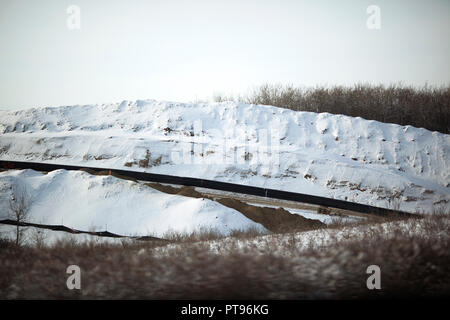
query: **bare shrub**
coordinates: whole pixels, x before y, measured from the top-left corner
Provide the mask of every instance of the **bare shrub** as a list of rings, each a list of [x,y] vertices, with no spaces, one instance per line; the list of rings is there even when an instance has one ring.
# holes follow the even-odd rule
[[[256,237],[267,234],[267,232],[261,230],[255,227],[251,227],[249,228],[244,230],[238,229],[231,230],[229,236],[234,238],[247,239]]]
[[[45,229],[35,228],[34,229],[31,235],[32,244],[33,243],[36,247],[37,248],[42,248],[45,246],[45,242],[47,237],[47,233]]]
[[[11,246],[15,244],[9,239],[5,238],[0,238],[0,250],[3,249],[11,247]]]
[[[215,102],[219,102],[234,101],[234,97],[230,95],[230,96],[225,95],[218,93],[217,93],[213,95],[213,101]]]
[[[182,232],[170,231],[166,232],[163,236],[164,239],[173,242],[186,243],[222,239],[226,237],[243,238],[250,238],[259,236],[267,233],[260,230],[255,227],[251,227],[247,229],[233,229],[228,233],[223,233],[216,229],[212,228],[203,227],[198,229],[191,232]]]
[[[170,241],[177,242],[191,242],[211,240],[223,238],[225,236],[218,230],[213,228],[203,227],[190,232],[168,231],[163,234],[163,238]]]

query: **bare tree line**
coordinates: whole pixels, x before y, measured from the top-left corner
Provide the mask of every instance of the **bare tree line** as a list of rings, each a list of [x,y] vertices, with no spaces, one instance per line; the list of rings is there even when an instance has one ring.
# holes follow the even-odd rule
[[[265,84],[254,89],[248,95],[235,97],[231,96],[215,95],[214,100],[218,102],[230,100],[254,104],[272,105],[297,111],[326,112],[334,114],[341,114],[389,123],[394,123],[402,125],[410,125],[444,133],[450,133],[450,86],[436,87],[426,85],[420,88],[398,84],[389,86],[358,84],[351,87],[341,86],[326,87],[322,86],[311,88],[294,87],[293,85]]]

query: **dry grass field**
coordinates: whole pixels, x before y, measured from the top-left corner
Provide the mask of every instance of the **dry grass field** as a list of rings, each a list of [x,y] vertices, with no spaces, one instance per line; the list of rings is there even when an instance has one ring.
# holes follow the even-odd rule
[[[126,240],[115,244],[104,242],[80,242],[74,237],[50,246],[18,246],[8,241],[2,241],[0,247],[0,298],[5,299],[177,299],[342,299],[444,297],[450,294],[450,242],[449,235],[450,220],[446,214],[439,213],[418,218],[353,224],[336,224],[330,228],[321,228],[311,231],[293,231],[262,235],[255,232],[238,232],[224,239],[210,230],[186,235],[168,234],[169,242],[136,241]],[[73,263],[81,268],[81,290],[68,290],[66,283],[68,276],[65,269]],[[369,290],[365,284],[369,276],[366,272],[369,265],[379,265],[381,272],[381,290]]]

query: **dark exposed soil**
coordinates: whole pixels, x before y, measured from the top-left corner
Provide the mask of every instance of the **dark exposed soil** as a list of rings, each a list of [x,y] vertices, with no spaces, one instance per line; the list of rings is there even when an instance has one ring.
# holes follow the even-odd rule
[[[157,183],[148,183],[144,184],[146,185],[164,193],[173,194],[190,197],[197,198],[210,198],[196,191],[194,187],[187,186],[183,186],[179,188],[173,187],[168,185],[164,185]]]
[[[221,204],[234,209],[240,212],[248,218],[263,225],[267,229],[273,232],[304,231],[316,229],[326,226],[318,220],[308,219],[299,215],[290,213],[282,208],[273,208],[253,206],[235,199],[225,198],[217,200]]]
[[[224,198],[215,200],[216,201],[225,206],[236,210],[240,212],[248,218],[262,225],[268,230],[274,232],[303,231],[321,228],[325,226],[323,223],[318,220],[308,219],[299,215],[293,214],[281,208],[274,209],[273,208],[254,206],[241,201],[229,198]],[[195,190],[195,187],[184,186],[180,188],[154,183],[145,184],[164,193],[175,194],[189,197],[200,198],[206,198],[214,200]]]

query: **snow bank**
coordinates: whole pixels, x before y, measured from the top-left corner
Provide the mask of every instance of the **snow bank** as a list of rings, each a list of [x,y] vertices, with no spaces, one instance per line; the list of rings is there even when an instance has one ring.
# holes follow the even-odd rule
[[[324,113],[297,112],[276,107],[251,105],[231,102],[207,104],[187,104],[147,100],[112,104],[33,109],[13,112],[0,111],[0,160],[39,161],[68,164],[137,170],[158,173],[196,177],[306,193],[384,207],[392,206],[389,199],[398,199],[402,210],[411,211],[421,210],[431,211],[433,206],[450,201],[450,136],[428,130]]]
[[[118,234],[136,236],[151,235],[161,237],[168,231],[189,232],[212,228],[226,235],[233,229],[245,230],[252,227],[265,232],[262,226],[248,219],[239,212],[207,199],[199,199],[167,194],[141,184],[116,178],[111,176],[94,176],[82,171],[72,171],[58,170],[45,174],[30,170],[11,170],[0,173],[0,219],[8,218],[8,206],[13,188],[26,190],[32,200],[32,204],[27,221],[37,223],[63,225],[76,229],[88,231],[102,231],[106,230]]]

